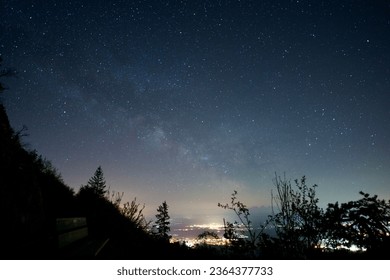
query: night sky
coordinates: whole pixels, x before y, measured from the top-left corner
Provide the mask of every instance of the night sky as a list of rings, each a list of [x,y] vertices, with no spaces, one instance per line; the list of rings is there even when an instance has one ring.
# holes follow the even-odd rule
[[[101,165],[108,185],[115,191],[125,192],[125,201],[134,199],[146,206],[146,213],[153,217],[158,206],[166,199],[171,218],[203,218],[204,222],[221,222],[226,211],[217,207],[217,202],[227,202],[233,190],[237,190],[241,199],[249,206],[269,206],[274,173],[293,179],[306,175],[309,185],[318,184],[318,194],[322,208],[330,202],[343,202],[358,199],[360,190],[390,199],[390,2],[385,0],[279,1],[272,0],[234,1],[22,1],[2,0],[0,4],[0,53],[3,58],[3,66],[16,68],[18,75],[1,81],[9,88],[2,96],[11,124],[16,131],[27,125],[29,135],[22,140],[29,149],[34,149],[51,161],[61,174],[66,184],[76,190],[92,176],[97,167]]]

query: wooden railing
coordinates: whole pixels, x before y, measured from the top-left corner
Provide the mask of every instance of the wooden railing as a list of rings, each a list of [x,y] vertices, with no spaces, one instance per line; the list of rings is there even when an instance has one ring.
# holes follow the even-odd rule
[[[56,222],[57,222],[57,240],[59,255],[59,257],[70,258],[96,258],[99,254],[109,241],[109,238],[104,239],[90,238],[88,230],[87,219],[84,217],[75,217],[71,218],[58,218]]]

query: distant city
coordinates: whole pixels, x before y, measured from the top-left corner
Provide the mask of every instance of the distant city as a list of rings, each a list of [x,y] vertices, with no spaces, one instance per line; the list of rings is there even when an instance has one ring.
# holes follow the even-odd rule
[[[197,224],[193,224],[185,225],[181,223],[176,223],[171,226],[171,233],[172,237],[170,241],[172,243],[178,242],[186,245],[192,247],[198,244],[217,245],[226,245],[229,241],[224,236],[224,225],[221,223]],[[215,234],[219,237],[216,237],[209,235],[203,236],[203,238],[199,238],[199,235],[206,232]],[[272,235],[273,230],[267,227],[266,232]],[[247,236],[242,233],[241,238],[247,238]]]
[[[172,226],[171,235],[172,235],[171,242],[177,242],[182,243],[190,247],[192,247],[197,244],[206,243],[210,245],[225,245],[227,241],[223,236],[224,232],[224,228],[223,224],[212,223],[208,224],[202,224],[184,225],[179,223]],[[198,236],[205,231],[214,232],[218,235],[218,239],[212,237],[203,239],[198,239]]]

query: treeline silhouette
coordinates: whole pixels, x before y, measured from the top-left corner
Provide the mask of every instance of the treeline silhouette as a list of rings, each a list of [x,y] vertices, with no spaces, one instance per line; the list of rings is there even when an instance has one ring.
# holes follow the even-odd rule
[[[117,193],[107,188],[102,169],[100,165],[89,181],[76,192],[65,184],[60,174],[49,161],[39,155],[37,151],[27,149],[22,140],[26,133],[25,127],[19,131],[14,131],[10,124],[5,108],[0,100],[0,221],[2,225],[0,232],[0,259],[35,259],[88,258],[92,257],[113,259],[120,258],[136,259],[149,258],[180,258],[189,252],[188,247],[177,244],[169,245],[169,216],[167,212],[168,207],[165,200],[157,210],[161,217],[157,219],[153,228],[149,229],[151,221],[146,221],[143,215],[143,208],[135,199],[130,202],[122,203],[123,194]],[[58,241],[57,218],[85,217],[88,225],[88,242],[103,240],[110,240],[100,252],[98,256],[74,255],[71,250],[63,250],[59,248]],[[0,55],[0,78],[17,74],[13,69],[1,67],[2,59]],[[4,84],[0,82],[0,95],[7,89]],[[86,245],[79,242],[80,247]],[[160,227],[165,224],[164,228]]]
[[[22,134],[13,130],[10,125],[4,106],[0,103],[0,154],[1,158],[0,179],[0,197],[2,230],[0,232],[0,259],[32,259],[95,258],[95,256],[81,255],[73,255],[66,251],[58,248],[56,221],[58,218],[75,217],[86,217],[88,226],[88,240],[110,240],[96,258],[121,259],[138,259],[181,258],[191,253],[187,246],[176,244],[170,244],[168,206],[165,200],[157,210],[157,219],[154,227],[150,227],[151,222],[146,221],[142,212],[143,208],[135,199],[131,202],[122,203],[123,194],[116,193],[107,188],[102,169],[100,165],[85,186],[84,184],[77,193],[65,184],[59,173],[48,160],[44,159],[35,151],[30,151],[23,146],[21,139]]]
[[[317,185],[307,186],[306,176],[292,182],[275,174],[274,181],[275,189],[271,196],[272,212],[264,223],[258,224],[251,220],[250,210],[238,197],[238,193],[234,190],[228,203],[218,203],[219,207],[235,213],[237,221],[228,221],[224,219],[224,234],[220,236],[214,232],[206,231],[198,236],[199,243],[191,248],[182,243],[171,243],[169,207],[165,200],[156,210],[156,221],[147,221],[143,215],[144,205],[140,205],[135,198],[130,202],[123,202],[123,193],[116,192],[107,187],[102,168],[98,167],[90,179],[76,192],[65,184],[60,174],[49,161],[40,156],[37,151],[27,149],[22,140],[26,130],[14,131],[10,125],[4,105],[0,101],[0,221],[2,225],[0,232],[0,259],[64,259],[71,258],[130,259],[323,259],[370,259],[389,258],[390,242],[390,202],[363,192],[359,200],[342,203],[329,203],[326,209],[319,208],[316,194]],[[86,217],[88,228],[88,238],[74,243],[75,248],[86,242],[106,240],[98,255],[79,255],[58,247],[57,218]],[[214,245],[207,240],[223,239],[224,245]],[[2,69],[0,77],[7,76],[10,72]],[[5,89],[0,83],[0,93]],[[350,250],[354,246],[358,251]]]
[[[248,207],[238,199],[237,190],[232,193],[230,202],[225,204],[218,203],[218,206],[232,211],[236,214],[237,221],[232,222],[224,221],[225,227],[224,237],[230,241],[229,254],[236,257],[276,259],[389,259],[390,239],[390,200],[379,199],[377,195],[372,195],[360,191],[361,199],[344,203],[329,203],[326,209],[322,209],[318,205],[319,200],[316,196],[317,185],[307,186],[305,175],[299,180],[294,180],[295,186],[290,181],[275,174],[274,183],[276,191],[271,194],[272,212],[264,223],[256,226],[251,220]]]

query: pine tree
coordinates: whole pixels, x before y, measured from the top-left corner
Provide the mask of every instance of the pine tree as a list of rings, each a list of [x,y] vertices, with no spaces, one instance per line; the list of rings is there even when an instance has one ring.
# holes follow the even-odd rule
[[[168,240],[172,237],[168,234],[170,231],[170,217],[168,213],[168,206],[165,200],[157,209],[158,214],[155,215],[157,219],[155,223],[155,227],[157,230],[156,235],[160,238],[166,240]]]
[[[101,166],[99,166],[96,170],[94,174],[89,180],[86,186],[81,187],[83,188],[91,191],[95,194],[101,197],[103,197],[106,193],[107,192],[106,187],[106,183],[103,172]]]

